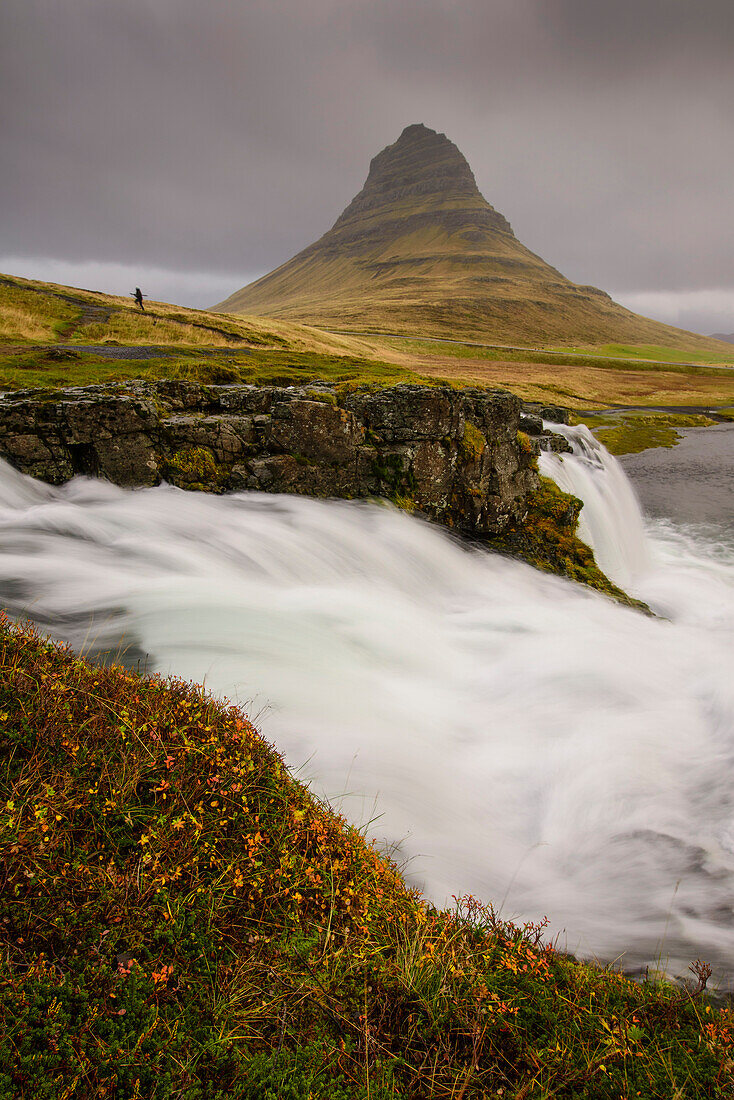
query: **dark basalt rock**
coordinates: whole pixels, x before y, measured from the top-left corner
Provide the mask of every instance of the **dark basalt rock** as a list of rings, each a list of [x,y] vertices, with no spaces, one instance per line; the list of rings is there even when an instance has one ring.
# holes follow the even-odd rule
[[[526,416],[533,416],[540,420],[545,420],[556,423],[565,424],[569,423],[569,414],[568,410],[560,406],[533,402],[525,402],[523,407]]]
[[[218,492],[243,489],[331,497],[385,497],[456,530],[476,536],[497,534],[525,516],[527,495],[539,485],[532,448],[519,432],[521,401],[507,392],[412,385],[343,393],[323,383],[299,387],[211,386],[183,382],[161,381],[83,387],[58,391],[21,391],[0,397],[0,455],[23,472],[57,485],[78,474],[97,476],[126,487],[151,486],[165,480],[184,488]]]
[[[427,198],[476,199],[482,206],[477,224],[469,230],[473,240],[481,242],[484,238],[481,228],[513,234],[509,222],[483,200],[468,162],[455,144],[442,133],[438,133],[422,124],[414,124],[405,128],[396,142],[384,149],[372,159],[367,179],[363,187],[336,221],[332,231],[343,243],[351,237],[363,237],[365,215],[385,215],[394,210],[406,232],[404,204],[412,200],[422,202]],[[460,228],[465,224],[466,212],[456,211],[452,220],[451,211],[441,211],[438,217],[449,228]],[[437,216],[435,212],[426,220],[434,225]],[[383,225],[380,235],[389,236],[389,230]]]

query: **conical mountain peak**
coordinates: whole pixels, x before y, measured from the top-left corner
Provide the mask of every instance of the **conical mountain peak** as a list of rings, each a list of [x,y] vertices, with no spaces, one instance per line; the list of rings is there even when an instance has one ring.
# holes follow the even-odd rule
[[[365,184],[336,222],[334,228],[341,228],[367,214],[388,215],[392,206],[401,218],[412,205],[425,211],[427,203],[436,215],[442,207],[455,208],[457,203],[469,201],[472,207],[480,206],[495,216],[488,219],[493,228],[511,233],[509,223],[486,203],[479,191],[472,171],[466,159],[457,147],[445,134],[436,132],[422,124],[412,124],[405,128],[398,139],[373,158]]]
[[[372,159],[365,184],[326,234],[280,267],[229,297],[218,310],[277,317],[332,328],[476,339],[500,343],[534,343],[676,342],[678,331],[628,312],[595,287],[575,285],[517,240],[508,221],[481,196],[468,161],[448,137],[422,124],[412,124]]]
[[[466,159],[456,146],[443,133],[439,133],[421,124],[412,124],[404,129],[397,141],[388,146],[373,158],[363,191],[388,193],[396,190],[408,194],[421,194],[430,190],[475,196],[479,193],[474,176]]]

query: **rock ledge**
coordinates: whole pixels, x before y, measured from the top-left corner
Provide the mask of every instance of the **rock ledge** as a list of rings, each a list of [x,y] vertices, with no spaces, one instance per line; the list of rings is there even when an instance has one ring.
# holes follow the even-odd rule
[[[540,443],[520,430],[521,401],[507,392],[412,385],[346,392],[320,382],[299,387],[211,386],[175,381],[88,386],[58,391],[21,391],[0,396],[0,455],[23,472],[57,485],[79,474],[105,478],[123,487],[151,486],[165,480],[182,488],[215,492],[250,490],[339,498],[384,497],[458,531],[475,536],[498,534],[525,516],[527,495],[539,486],[534,459]]]

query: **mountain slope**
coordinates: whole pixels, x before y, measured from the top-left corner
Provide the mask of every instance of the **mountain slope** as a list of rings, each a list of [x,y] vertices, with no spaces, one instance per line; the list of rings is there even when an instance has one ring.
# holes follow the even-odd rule
[[[632,314],[595,287],[575,285],[524,246],[515,236],[508,221],[482,197],[466,159],[448,138],[422,125],[412,125],[373,159],[365,185],[325,235],[276,270],[238,291],[217,307],[220,311],[271,316],[343,329],[465,337],[511,343],[570,343],[634,342],[717,349],[714,341]]]

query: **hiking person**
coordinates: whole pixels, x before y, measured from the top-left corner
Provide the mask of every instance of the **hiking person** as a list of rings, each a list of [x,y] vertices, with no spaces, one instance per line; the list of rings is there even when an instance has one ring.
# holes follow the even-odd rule
[[[142,290],[137,286],[134,295],[133,294],[134,299],[144,313],[143,297]]]

